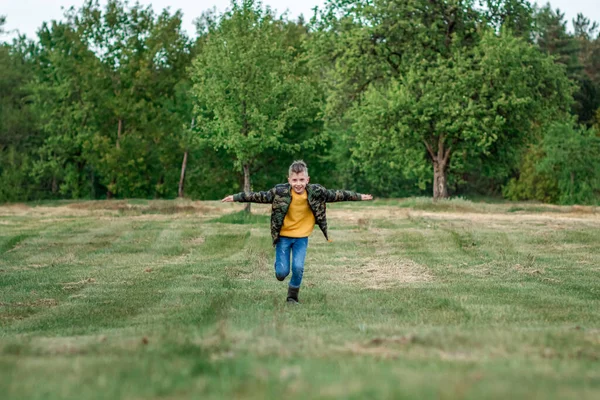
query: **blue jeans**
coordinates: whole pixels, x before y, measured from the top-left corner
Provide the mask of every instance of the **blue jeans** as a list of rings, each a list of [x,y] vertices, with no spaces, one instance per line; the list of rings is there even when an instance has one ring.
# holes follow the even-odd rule
[[[308,243],[308,237],[300,238],[280,237],[280,238],[276,246],[276,252],[275,263],[274,265],[276,277],[279,281],[283,281],[290,273],[290,258],[292,259],[291,266],[292,275],[289,286],[293,288],[299,288],[301,284],[304,270],[304,264]]]

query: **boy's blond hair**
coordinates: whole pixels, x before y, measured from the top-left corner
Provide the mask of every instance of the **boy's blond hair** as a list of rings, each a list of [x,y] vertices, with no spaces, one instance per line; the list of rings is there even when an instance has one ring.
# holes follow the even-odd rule
[[[308,169],[306,163],[302,160],[296,160],[290,165],[288,173],[288,176],[291,176],[293,172],[294,173],[298,174],[304,172],[306,176],[310,176],[308,174]]]

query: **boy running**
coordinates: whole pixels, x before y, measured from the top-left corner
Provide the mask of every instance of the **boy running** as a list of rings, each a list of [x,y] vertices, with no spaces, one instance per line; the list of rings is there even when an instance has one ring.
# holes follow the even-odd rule
[[[368,194],[361,194],[344,190],[328,190],[317,184],[309,184],[309,176],[306,164],[302,160],[293,162],[289,168],[287,184],[279,184],[265,192],[243,192],[225,197],[222,202],[243,202],[266,203],[272,204],[271,223],[271,234],[275,248],[275,276],[281,282],[290,274],[290,256],[292,276],[288,287],[287,302],[298,303],[298,295],[304,271],[304,263],[308,242],[308,238],[312,232],[315,224],[319,226],[328,241],[328,236],[326,216],[326,202],[372,200],[372,196]]]

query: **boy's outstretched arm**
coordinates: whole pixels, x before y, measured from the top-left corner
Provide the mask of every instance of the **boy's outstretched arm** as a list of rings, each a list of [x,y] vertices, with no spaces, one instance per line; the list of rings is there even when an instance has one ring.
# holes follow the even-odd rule
[[[234,195],[228,195],[220,201],[224,202],[242,202],[265,203],[272,203],[274,196],[274,189],[268,191],[254,192],[241,192]]]
[[[346,190],[336,190],[330,189],[325,191],[325,197],[327,202],[353,201],[361,201],[372,200],[373,198],[371,194],[362,194]]]

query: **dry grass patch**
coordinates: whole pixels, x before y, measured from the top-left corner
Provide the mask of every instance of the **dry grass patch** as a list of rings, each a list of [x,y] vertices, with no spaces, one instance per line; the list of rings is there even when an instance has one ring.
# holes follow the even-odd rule
[[[0,216],[16,216],[39,217],[71,217],[86,216],[91,213],[87,210],[72,209],[65,206],[52,207],[46,206],[41,206],[31,207],[24,205],[13,205],[9,206],[0,206]]]
[[[85,202],[69,204],[63,207],[81,210],[116,210],[114,211],[130,208],[131,206],[124,200],[101,200],[99,201],[85,201]]]
[[[380,359],[394,359],[399,357],[403,352],[398,348],[392,347],[385,344],[374,344],[370,342],[365,343],[357,342],[349,342],[342,346],[334,348],[334,350],[340,353],[361,356],[368,356]]]
[[[223,210],[219,207],[208,205],[204,202],[196,201],[172,201],[158,200],[148,201],[148,204],[131,204],[126,200],[98,200],[96,201],[87,201],[51,206],[30,206],[20,203],[0,206],[0,216],[23,216],[59,218],[64,217],[99,216],[104,216],[107,214],[113,216],[121,215],[128,216],[134,216],[150,214],[152,215],[159,214],[167,215],[180,214],[196,214],[200,215],[213,214],[221,214]]]
[[[338,219],[346,222],[355,223],[362,227],[370,220],[379,219],[407,219],[410,210],[402,208],[394,207],[361,208],[360,209],[348,208],[336,208],[329,206],[327,212],[327,217],[333,220]]]
[[[205,238],[204,236],[200,236],[198,237],[193,238],[189,240],[188,239],[188,243],[194,245],[199,245],[204,243],[206,239]]]
[[[369,289],[376,289],[376,290],[393,288],[399,285],[417,283],[429,282],[433,280],[433,276],[427,267],[410,260],[386,257],[373,259],[359,267],[347,270],[342,274],[336,274],[328,278],[341,283],[347,283]]]
[[[77,289],[89,284],[92,284],[96,282],[96,279],[92,278],[88,278],[77,282],[68,282],[62,283],[64,291],[65,290]]]
[[[182,213],[186,214],[195,213],[205,214],[217,211],[216,208],[207,206],[199,202],[183,202],[163,201],[159,200],[155,201],[149,201],[148,204],[131,204],[124,200],[108,200],[104,201],[99,201],[76,203],[67,205],[66,208],[95,211],[99,210],[108,211],[117,211],[121,213],[144,214],[173,214]]]
[[[530,224],[536,222],[554,223],[558,226],[565,224],[581,226],[581,225],[594,226],[600,225],[600,214],[596,213],[591,213],[583,215],[579,212],[575,213],[560,213],[559,215],[548,213],[516,214],[513,213],[507,214],[494,213],[496,214],[439,212],[415,211],[410,212],[410,217],[424,217],[432,219],[451,220],[464,220],[476,222],[487,223],[491,221],[501,221],[508,222],[512,224]]]
[[[58,301],[54,299],[50,298],[44,298],[42,299],[37,299],[33,301],[29,302],[20,302],[8,303],[0,302],[0,307],[53,307],[58,305]]]

